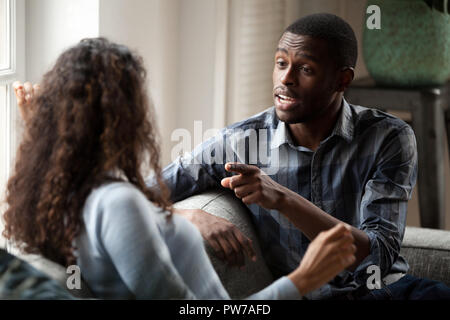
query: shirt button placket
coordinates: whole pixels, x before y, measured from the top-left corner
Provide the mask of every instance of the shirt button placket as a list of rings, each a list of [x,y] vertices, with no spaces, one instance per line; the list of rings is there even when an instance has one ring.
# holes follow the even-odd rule
[[[320,162],[321,158],[320,151],[319,153],[320,148],[316,150],[316,151],[313,155],[311,166],[311,201],[317,206],[321,208],[322,197],[321,196],[321,171],[320,173],[321,167]]]

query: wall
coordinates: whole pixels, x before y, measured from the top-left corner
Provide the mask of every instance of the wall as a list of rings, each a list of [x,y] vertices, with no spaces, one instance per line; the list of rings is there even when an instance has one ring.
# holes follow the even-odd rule
[[[180,2],[187,8],[188,1],[170,0],[134,0],[130,1],[114,0],[27,0],[26,5],[26,62],[27,68],[26,77],[29,81],[38,82],[46,71],[50,68],[60,53],[83,38],[102,36],[107,37],[114,41],[127,45],[138,52],[144,59],[149,75],[149,90],[155,105],[161,136],[168,137],[176,126],[177,121],[176,106],[178,102],[178,81],[179,77],[178,64],[178,21]],[[163,147],[163,164],[169,163],[170,145],[164,142]],[[201,9],[202,3],[198,3],[197,10]]]
[[[178,25],[180,0],[135,0],[131,1],[115,0],[100,0],[100,16],[99,27],[100,35],[120,43],[124,44],[137,51],[143,58],[148,71],[149,91],[155,107],[159,130],[164,141],[162,148],[163,153],[162,162],[165,164],[169,163],[170,145],[166,142],[171,133],[176,126],[176,108],[178,101],[177,79],[179,74],[178,69]]]
[[[26,0],[26,71],[27,79],[33,82],[38,82],[42,76],[52,65],[63,50],[75,44],[83,38],[88,37],[94,37],[98,36],[98,24],[99,4],[98,0],[79,0],[75,1],[71,0]]]
[[[100,0],[100,35],[129,46],[137,50],[144,59],[148,71],[149,87],[156,112],[160,133],[163,138],[162,151],[162,161],[164,165],[171,162],[170,151],[176,143],[170,140],[171,134],[175,128],[185,128],[193,132],[194,120],[201,120],[204,130],[213,127],[214,72],[216,33],[216,3],[223,0],[134,0],[130,2],[121,0]]]
[[[368,73],[364,61],[362,53],[362,42],[363,26],[365,26],[365,11],[366,1],[344,0],[317,0],[313,1],[309,0],[300,0],[300,8],[301,16],[315,13],[326,12],[336,14],[348,22],[352,27],[358,41],[358,54],[357,65],[355,69],[355,78],[367,77]]]
[[[194,120],[202,120],[203,131],[213,127],[214,97],[214,71],[216,40],[216,0],[190,0],[180,2],[179,31],[179,48],[177,80],[178,85],[177,124],[177,128],[185,128],[194,133]]]

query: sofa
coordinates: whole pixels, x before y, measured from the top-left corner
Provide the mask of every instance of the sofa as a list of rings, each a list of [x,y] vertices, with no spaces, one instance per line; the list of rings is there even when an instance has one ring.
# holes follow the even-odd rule
[[[264,262],[254,229],[252,225],[247,207],[227,189],[214,189],[202,194],[196,195],[175,204],[175,208],[192,209],[202,209],[212,214],[226,219],[234,224],[248,237],[252,240],[258,259],[254,262],[247,260],[245,269],[231,268],[215,257],[210,247],[206,244],[206,249],[209,255],[210,259],[222,282],[232,298],[237,299],[243,298],[269,285],[274,279]],[[411,227],[407,227],[402,245],[401,252],[410,265],[409,273],[416,276],[441,281],[450,287],[450,231],[439,230]],[[21,258],[59,282],[66,288],[66,280],[68,275],[63,267],[36,255],[20,255]],[[82,283],[81,289],[68,290],[76,297],[85,298],[92,298],[93,296],[86,284]]]

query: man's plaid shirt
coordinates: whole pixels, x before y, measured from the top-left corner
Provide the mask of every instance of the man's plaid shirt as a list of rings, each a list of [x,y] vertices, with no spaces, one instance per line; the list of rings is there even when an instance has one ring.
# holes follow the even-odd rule
[[[406,273],[409,265],[399,254],[406,223],[407,203],[410,198],[417,176],[417,156],[415,136],[410,126],[398,118],[377,110],[349,104],[343,99],[342,107],[332,133],[322,142],[316,151],[294,144],[286,124],[277,118],[274,107],[221,130],[219,134],[196,147],[191,153],[181,157],[164,169],[163,173],[165,180],[172,192],[172,200],[177,201],[210,188],[220,186],[221,179],[232,174],[225,171],[224,164],[229,161],[237,161],[258,166],[276,182],[294,191],[334,217],[365,231],[370,240],[370,253],[354,272],[345,271],[328,284],[310,294],[310,298],[330,298],[353,290],[366,283],[368,265],[379,265],[382,277],[394,273]],[[265,260],[275,277],[286,275],[298,266],[310,241],[280,213],[274,210],[267,210],[256,205],[248,205],[260,240],[260,244]]]

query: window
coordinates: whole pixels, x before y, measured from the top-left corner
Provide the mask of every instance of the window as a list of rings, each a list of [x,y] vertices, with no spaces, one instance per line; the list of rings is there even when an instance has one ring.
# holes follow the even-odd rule
[[[24,49],[25,38],[24,31],[25,15],[24,0],[0,0],[0,198],[1,202],[0,209],[1,216],[6,208],[4,202],[5,196],[6,184],[10,173],[14,155],[17,147],[17,138],[18,134],[16,102],[12,87],[12,83],[19,79],[23,81],[24,77]],[[0,235],[0,247],[4,247],[5,243],[4,239]],[[0,220],[0,231],[3,230],[2,218]]]
[[[9,27],[8,20],[8,1],[4,0],[0,0],[0,18],[1,16],[0,24],[1,22],[0,29],[0,43],[4,44],[8,42],[8,34],[9,36],[8,27]],[[9,63],[8,59],[9,57],[8,53],[7,46],[2,45],[0,48],[0,70],[6,69],[8,67]]]
[[[2,187],[1,191],[3,196],[4,185],[6,181],[7,177],[8,166],[7,155],[7,146],[6,135],[8,124],[7,117],[5,117],[6,112],[8,108],[7,109],[8,103],[8,87],[10,86],[4,85],[0,85],[0,107],[1,109],[0,126],[1,133],[0,146],[1,151],[0,156],[0,175],[1,187]]]

